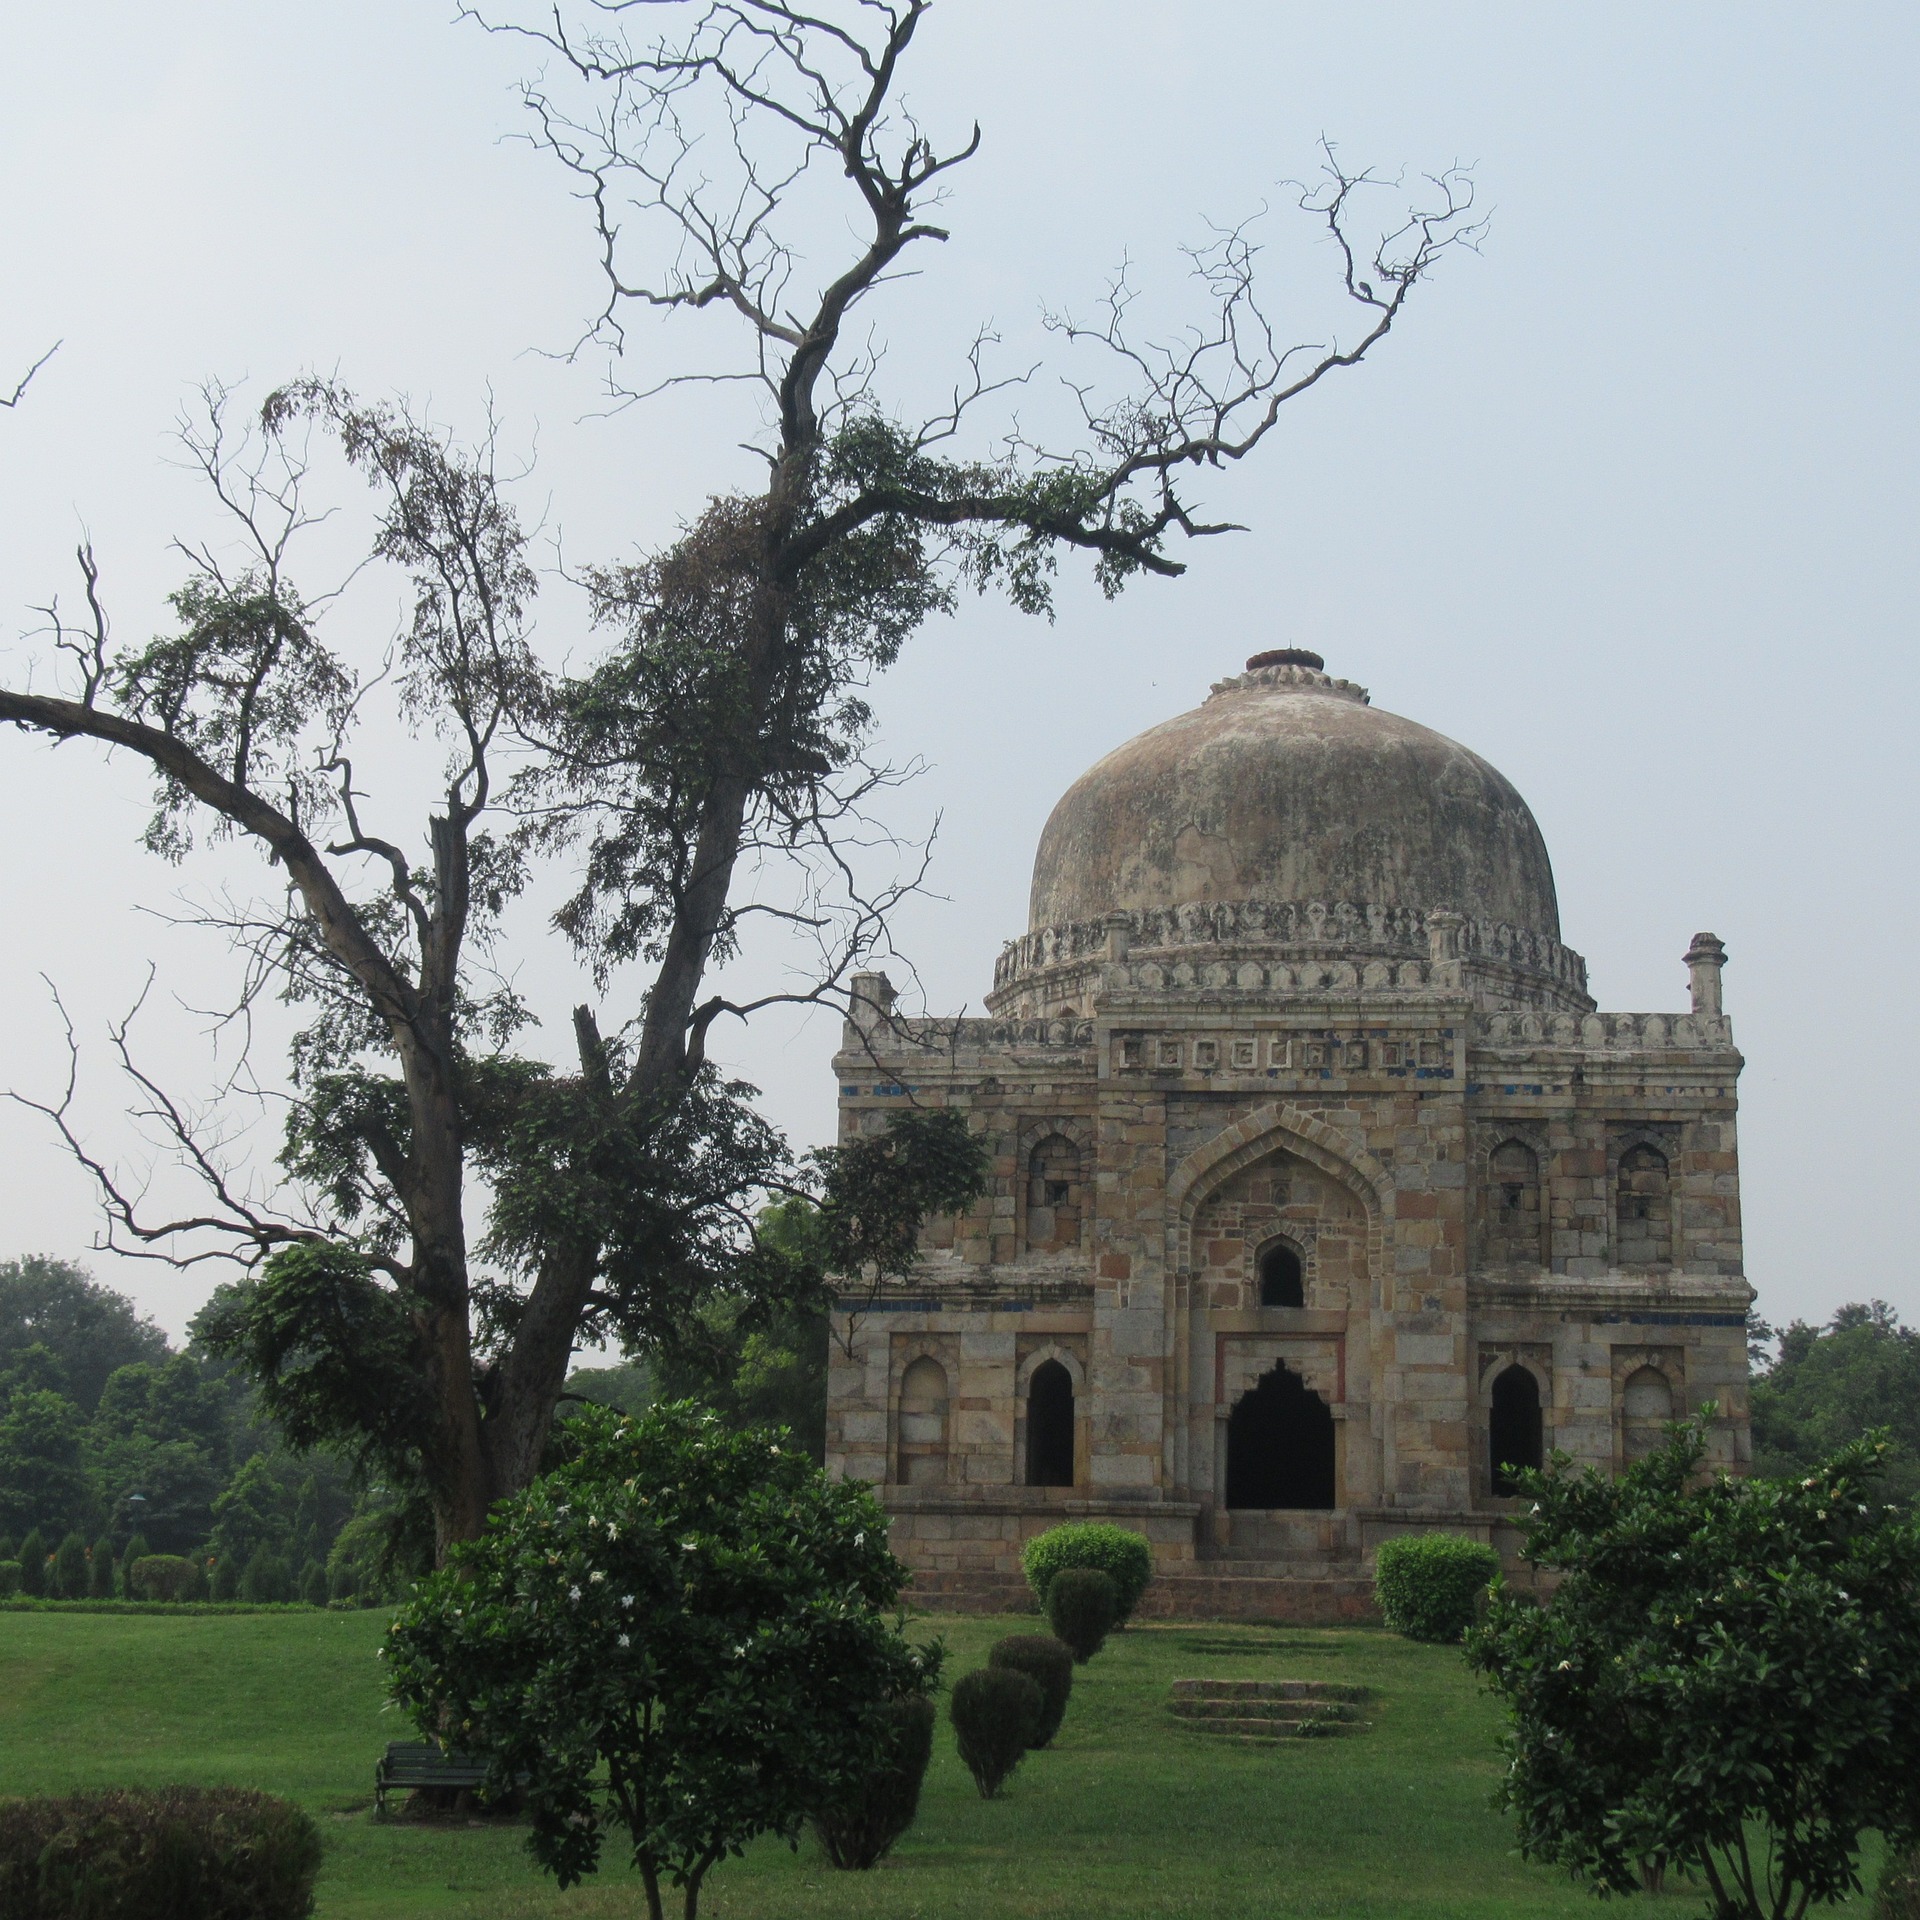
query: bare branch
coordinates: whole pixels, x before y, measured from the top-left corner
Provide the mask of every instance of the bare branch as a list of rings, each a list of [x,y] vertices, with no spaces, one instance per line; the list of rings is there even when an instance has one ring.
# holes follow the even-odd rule
[[[0,407],[11,409],[17,407],[24,397],[33,379],[58,351],[63,342],[58,340],[38,358],[19,380],[10,396],[0,396]]]

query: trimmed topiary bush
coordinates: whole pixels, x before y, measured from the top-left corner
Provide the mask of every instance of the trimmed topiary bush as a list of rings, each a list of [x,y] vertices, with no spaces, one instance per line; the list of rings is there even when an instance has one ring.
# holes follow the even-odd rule
[[[174,1787],[150,1790],[114,1790],[0,1803],[0,1911],[11,1920],[304,1920],[311,1914],[323,1843],[313,1820],[290,1802],[249,1789]]]
[[[1063,1721],[1072,1689],[1074,1657],[1071,1649],[1063,1640],[1047,1635],[1022,1634],[1005,1637],[989,1653],[989,1666],[1025,1673],[1042,1690],[1043,1714],[1029,1745],[1038,1749],[1049,1745]]]
[[[913,1823],[931,1754],[937,1715],[932,1699],[908,1695],[888,1702],[882,1710],[880,1746],[870,1770],[854,1791],[813,1813],[812,1825],[832,1867],[845,1870],[867,1870],[877,1865]]]
[[[252,1603],[288,1603],[295,1598],[294,1578],[286,1558],[262,1548],[252,1556],[240,1578],[237,1597]]]
[[[1050,1585],[1046,1605],[1048,1618],[1055,1637],[1066,1645],[1077,1663],[1084,1664],[1098,1653],[1115,1625],[1118,1610],[1117,1591],[1112,1577],[1099,1569],[1070,1567],[1055,1575]]]
[[[210,1582],[210,1596],[214,1601],[225,1602],[238,1598],[241,1570],[235,1555],[227,1552],[212,1562]]]
[[[115,1561],[110,1539],[103,1535],[94,1545],[89,1556],[89,1597],[99,1599],[113,1598],[115,1593]]]
[[[14,1560],[0,1560],[0,1600],[15,1597],[20,1591],[20,1578],[21,1570],[18,1562]]]
[[[953,1688],[949,1710],[956,1734],[960,1758],[972,1775],[982,1798],[994,1798],[1024,1758],[1045,1710],[1041,1689],[1027,1674],[1007,1668],[987,1667],[963,1676]]]
[[[178,1602],[196,1598],[196,1569],[193,1562],[175,1555],[147,1555],[128,1563],[127,1574],[128,1597],[145,1601]]]
[[[62,1599],[85,1599],[88,1593],[90,1571],[86,1543],[79,1533],[70,1531],[63,1539],[54,1556],[50,1585],[53,1596]]]
[[[1459,1642],[1474,1622],[1484,1594],[1501,1569],[1496,1549],[1458,1535],[1434,1532],[1399,1536],[1384,1542],[1377,1552],[1375,1570],[1376,1595],[1388,1628],[1414,1640],[1441,1643]]]
[[[10,1535],[0,1533],[0,1562],[17,1562],[18,1554],[16,1544]]]
[[[1038,1602],[1045,1611],[1052,1580],[1065,1569],[1094,1569],[1108,1574],[1116,1590],[1115,1626],[1123,1626],[1135,1609],[1153,1574],[1152,1548],[1143,1536],[1125,1527],[1103,1522],[1068,1522],[1030,1539],[1023,1552],[1023,1569]]]
[[[39,1529],[34,1527],[27,1535],[19,1548],[20,1591],[31,1598],[46,1595],[48,1581],[47,1566],[49,1550]]]
[[[212,1598],[209,1574],[210,1561],[195,1555],[189,1559],[189,1574],[184,1598],[189,1601],[204,1602]]]
[[[133,1596],[129,1576],[129,1570],[136,1561],[149,1555],[151,1549],[143,1533],[135,1532],[128,1541],[119,1561],[120,1592],[129,1597]]]
[[[308,1560],[302,1574],[299,1585],[299,1598],[305,1604],[317,1607],[325,1607],[328,1599],[326,1568],[318,1560]]]

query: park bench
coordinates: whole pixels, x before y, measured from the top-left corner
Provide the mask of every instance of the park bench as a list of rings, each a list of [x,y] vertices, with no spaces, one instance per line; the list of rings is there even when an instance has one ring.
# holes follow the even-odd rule
[[[376,1808],[384,1814],[387,1792],[416,1790],[475,1791],[485,1782],[485,1765],[467,1754],[450,1752],[433,1743],[394,1743],[390,1743],[376,1768]]]

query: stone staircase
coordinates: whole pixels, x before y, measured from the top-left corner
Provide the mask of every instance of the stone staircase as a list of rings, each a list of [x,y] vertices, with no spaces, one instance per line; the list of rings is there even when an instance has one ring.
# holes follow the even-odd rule
[[[1367,1729],[1358,1709],[1368,1693],[1364,1687],[1334,1682],[1290,1680],[1263,1681],[1190,1679],[1173,1682],[1167,1709],[1176,1722],[1195,1733],[1244,1745],[1272,1745],[1290,1739],[1342,1736]]]
[[[1337,1625],[1378,1620],[1371,1578],[1360,1570],[1333,1572],[1294,1561],[1232,1557],[1177,1563],[1159,1568],[1133,1617],[1142,1621],[1188,1620],[1265,1621],[1290,1625]],[[916,1571],[907,1596],[922,1611],[962,1613],[1032,1612],[1037,1609],[1023,1577],[984,1570]]]

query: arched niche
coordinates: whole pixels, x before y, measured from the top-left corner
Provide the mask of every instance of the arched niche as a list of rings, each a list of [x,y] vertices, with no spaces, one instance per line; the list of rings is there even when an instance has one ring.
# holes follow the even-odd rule
[[[1666,1425],[1675,1418],[1675,1399],[1672,1383],[1664,1371],[1647,1364],[1630,1373],[1622,1386],[1621,1415],[1624,1458],[1630,1463],[1657,1451],[1666,1441]]]
[[[1073,1377],[1058,1358],[1047,1358],[1034,1368],[1028,1380],[1025,1413],[1025,1484],[1036,1487],[1070,1487],[1075,1483],[1076,1401]]]
[[[1510,1497],[1520,1492],[1516,1477],[1520,1470],[1538,1470],[1543,1464],[1544,1424],[1540,1384],[1531,1369],[1517,1362],[1504,1368],[1491,1385],[1488,1426],[1491,1491],[1495,1497]]]
[[[1306,1267],[1301,1251],[1289,1240],[1281,1238],[1270,1242],[1259,1251],[1256,1262],[1257,1301],[1262,1308],[1300,1308],[1306,1305]]]
[[[945,1368],[931,1355],[921,1355],[909,1363],[901,1377],[898,1407],[896,1455],[898,1482],[907,1485],[943,1484],[948,1478],[949,1440],[949,1384]]]

